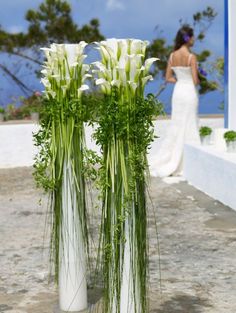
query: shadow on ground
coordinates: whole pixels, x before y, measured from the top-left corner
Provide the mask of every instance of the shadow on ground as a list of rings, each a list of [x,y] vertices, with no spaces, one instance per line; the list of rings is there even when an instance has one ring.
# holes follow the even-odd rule
[[[203,312],[202,308],[211,307],[211,306],[207,299],[205,299],[185,294],[181,295],[177,295],[167,300],[161,304],[160,308],[151,310],[150,313],[197,313],[201,313]]]

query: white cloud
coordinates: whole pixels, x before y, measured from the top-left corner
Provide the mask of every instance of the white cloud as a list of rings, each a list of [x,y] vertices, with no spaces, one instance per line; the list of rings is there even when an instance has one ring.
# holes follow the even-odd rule
[[[107,0],[107,8],[110,10],[123,10],[125,7],[123,3],[119,0]]]
[[[15,33],[23,32],[24,28],[23,30],[23,26],[17,25],[13,25],[8,27],[7,26],[7,31],[10,33],[14,34]]]

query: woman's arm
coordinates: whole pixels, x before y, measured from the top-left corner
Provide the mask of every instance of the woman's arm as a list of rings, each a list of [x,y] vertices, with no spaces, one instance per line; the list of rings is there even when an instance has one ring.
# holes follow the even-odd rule
[[[176,79],[173,75],[173,72],[171,68],[171,64],[170,60],[169,60],[167,65],[165,78],[166,80],[166,82],[172,83],[176,83],[177,80]]]
[[[198,85],[200,83],[198,74],[198,70],[197,59],[195,55],[193,55],[191,59],[191,64],[190,62],[192,73],[193,81],[195,85]]]

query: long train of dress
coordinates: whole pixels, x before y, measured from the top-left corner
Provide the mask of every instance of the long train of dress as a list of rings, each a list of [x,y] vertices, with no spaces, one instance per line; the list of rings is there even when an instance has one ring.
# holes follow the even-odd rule
[[[160,147],[156,156],[150,163],[150,172],[152,176],[166,177],[172,175],[177,176],[182,174],[183,164],[183,155],[184,143],[191,141],[192,142],[200,142],[198,127],[198,117],[197,113],[198,109],[198,94],[197,89],[193,82],[191,70],[191,66],[176,66],[172,67],[177,79],[172,96],[172,112],[170,125],[166,133],[165,137],[158,139],[161,140]]]

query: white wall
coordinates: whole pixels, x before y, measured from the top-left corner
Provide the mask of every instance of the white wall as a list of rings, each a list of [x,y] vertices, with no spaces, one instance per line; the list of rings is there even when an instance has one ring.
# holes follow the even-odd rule
[[[236,195],[235,191],[236,177],[236,153],[227,153],[225,148],[219,149],[214,146],[202,146],[191,144],[186,144],[184,154],[184,176],[191,185],[207,194],[213,198],[218,200],[236,210]]]
[[[22,124],[12,125],[3,123],[0,127],[0,168],[6,168],[28,166],[33,166],[33,158],[36,153],[36,149],[33,144],[33,139],[32,132],[37,132],[38,126],[34,124]]]
[[[34,147],[32,133],[38,131],[38,125],[32,124],[22,124],[12,125],[4,123],[0,125],[0,168],[10,168],[26,166],[32,166],[34,162],[34,156],[38,150]],[[159,120],[155,122],[155,134],[160,137],[164,137],[169,125],[169,120]],[[211,118],[207,119],[200,119],[200,125],[204,125],[209,126],[213,128],[219,128],[223,127],[223,118]],[[88,148],[94,150],[99,151],[99,149],[91,138],[92,131],[91,127],[86,127],[86,139]],[[150,157],[154,159],[159,147],[159,140],[156,138],[152,145],[152,149],[150,151]]]
[[[236,130],[236,0],[228,0],[228,7],[229,33],[229,56],[228,69],[229,73],[228,80],[228,102],[229,100],[228,107],[228,128]]]

